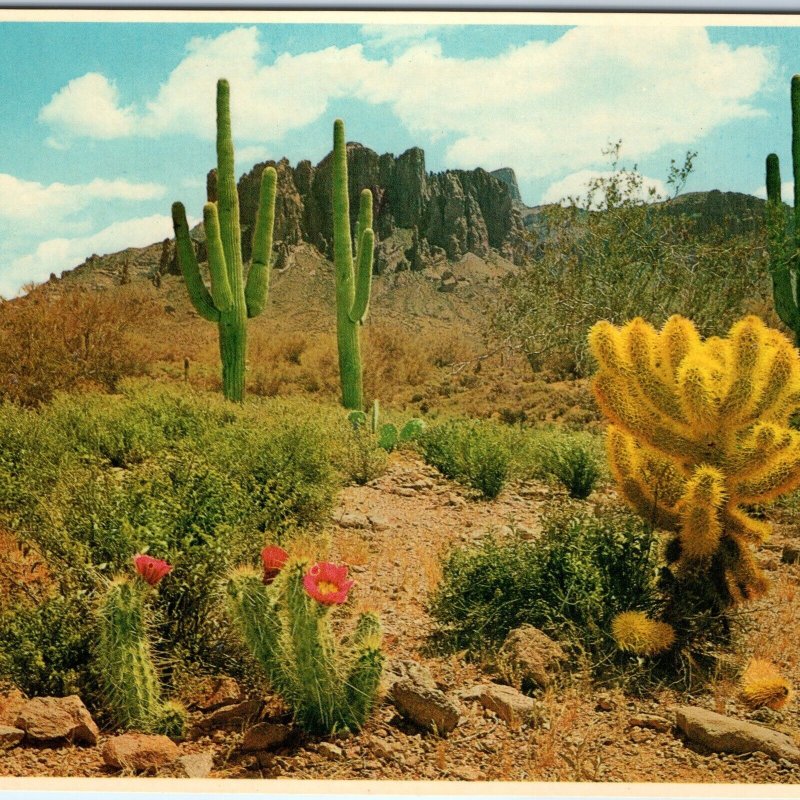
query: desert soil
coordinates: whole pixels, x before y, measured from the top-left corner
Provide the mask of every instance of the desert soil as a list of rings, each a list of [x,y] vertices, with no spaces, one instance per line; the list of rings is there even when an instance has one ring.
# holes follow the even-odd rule
[[[666,691],[647,699],[627,697],[617,690],[603,691],[573,673],[541,696],[549,715],[549,725],[509,725],[476,702],[463,702],[464,715],[459,725],[446,739],[420,730],[400,719],[392,704],[382,702],[360,735],[321,740],[298,738],[274,752],[255,755],[241,753],[242,731],[219,731],[180,743],[182,753],[213,753],[212,778],[576,781],[800,783],[800,765],[774,761],[760,753],[736,756],[709,753],[685,741],[668,726],[663,732],[632,724],[641,713],[670,717],[671,705],[688,702],[744,719],[748,712],[736,702],[736,686],[719,684],[706,694],[686,699]],[[535,482],[511,487],[492,503],[472,498],[468,491],[446,481],[412,455],[393,454],[387,473],[369,485],[344,489],[330,530],[333,554],[351,565],[356,579],[355,607],[374,606],[383,614],[388,660],[414,659],[429,667],[440,688],[451,694],[492,679],[460,655],[433,657],[425,653],[432,624],[423,604],[439,577],[439,555],[451,544],[477,541],[489,531],[511,525],[534,537],[544,502],[556,489]],[[800,684],[800,666],[792,633],[800,614],[800,566],[780,563],[781,528],[771,549],[762,551],[762,561],[774,580],[772,599],[757,610],[752,643],[761,656],[776,658],[795,685]],[[107,735],[103,734],[97,747],[66,746],[58,748],[19,746],[0,756],[0,776],[115,776],[121,773],[104,765],[100,754]],[[793,735],[800,745],[800,711],[796,700],[787,711],[768,720],[771,726]]]

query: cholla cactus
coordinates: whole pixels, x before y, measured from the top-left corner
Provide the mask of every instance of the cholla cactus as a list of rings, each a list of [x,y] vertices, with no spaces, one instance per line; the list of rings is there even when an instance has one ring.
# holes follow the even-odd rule
[[[800,485],[800,434],[788,428],[789,417],[800,401],[800,357],[788,339],[752,315],[734,324],[727,338],[711,337],[703,342],[690,320],[673,315],[659,332],[639,318],[620,328],[604,321],[594,325],[588,339],[600,367],[593,386],[598,403],[611,422],[607,442],[610,466],[624,497],[636,511],[659,528],[676,533],[666,552],[677,574],[693,572],[711,580],[721,608],[762,595],[768,586],[753,558],[751,547],[766,540],[771,526],[748,512],[751,506],[768,502]]]
[[[172,568],[165,562],[145,556],[138,556],[134,559],[139,578],[117,577],[111,584],[99,603],[99,637],[97,653],[104,694],[113,719],[119,726],[145,732],[155,732],[175,736],[182,735],[186,720],[186,712],[178,703],[164,702],[150,643],[147,603],[147,595]]]
[[[347,567],[326,563],[312,565],[308,559],[290,558],[273,574],[279,559],[273,558],[278,549],[274,547],[264,559],[265,577],[246,567],[232,574],[228,584],[230,610],[246,643],[262,666],[273,688],[292,709],[297,724],[311,733],[329,733],[341,730],[356,730],[362,727],[375,700],[383,665],[380,622],[375,614],[361,614],[349,642],[337,644],[331,627],[330,611],[345,602],[352,583],[347,577]],[[271,582],[264,583],[267,568]]]
[[[620,649],[639,655],[648,656],[657,655],[670,649],[674,643],[676,638],[674,628],[669,624],[649,618],[645,613],[638,611],[629,611],[618,614],[613,620],[611,625],[613,638]]]
[[[768,707],[774,710],[779,710],[787,705],[792,696],[791,686],[772,662],[761,659],[753,659],[742,675],[740,685],[740,692],[741,698],[745,704],[752,708]]]

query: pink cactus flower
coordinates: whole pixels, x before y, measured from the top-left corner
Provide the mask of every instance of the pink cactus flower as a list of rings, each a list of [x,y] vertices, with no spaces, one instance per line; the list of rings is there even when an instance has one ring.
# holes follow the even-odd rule
[[[348,593],[354,584],[354,580],[347,580],[348,570],[347,566],[334,564],[329,562],[321,562],[312,566],[306,574],[303,580],[305,590],[312,598],[325,605],[343,604],[347,599]]]
[[[157,559],[147,555],[139,554],[134,557],[134,564],[137,572],[150,586],[155,586],[172,570],[172,566],[165,561]]]
[[[263,580],[264,584],[271,584],[275,579],[285,564],[289,556],[286,550],[278,546],[272,545],[264,548],[261,552],[261,557],[264,571]]]

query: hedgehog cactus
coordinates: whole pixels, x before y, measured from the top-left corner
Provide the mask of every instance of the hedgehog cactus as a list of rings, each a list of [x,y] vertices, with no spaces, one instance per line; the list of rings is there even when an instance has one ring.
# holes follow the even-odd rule
[[[740,695],[743,702],[752,709],[766,707],[775,710],[779,710],[786,706],[792,698],[793,693],[790,685],[772,662],[761,659],[753,659],[741,676],[740,687]]]
[[[367,316],[371,287],[374,244],[374,234],[372,228],[372,194],[367,188],[361,192],[358,223],[355,231],[356,249],[354,257],[350,226],[347,158],[344,125],[341,119],[334,122],[333,177],[332,203],[333,207],[333,233],[337,315],[337,334],[342,401],[345,408],[359,410],[363,409],[363,391],[359,328]]]
[[[262,666],[273,688],[292,709],[297,724],[311,733],[329,733],[341,730],[357,730],[362,727],[375,700],[383,664],[380,623],[376,615],[367,612],[360,616],[353,634],[346,643],[338,644],[333,635],[330,620],[331,609],[345,601],[352,582],[346,579],[346,568],[330,564],[311,565],[307,559],[290,558],[271,583],[265,584],[261,575],[250,569],[240,569],[232,575],[228,583],[229,607],[245,642]]]
[[[786,218],[781,193],[781,179],[779,157],[773,153],[766,157],[766,171],[767,203],[766,209],[768,244],[775,309],[780,318],[794,333],[797,343],[800,344],[800,289],[798,285],[798,255],[800,251],[800,74],[792,77],[790,94],[792,135],[792,167],[794,183],[794,228],[791,241],[786,229]]]
[[[144,579],[121,577],[113,581],[101,600],[99,610],[99,638],[97,649],[100,676],[103,682],[103,692],[114,722],[122,727],[144,732],[155,732],[180,737],[185,724],[186,714],[182,707],[175,703],[163,701],[161,687],[154,663],[150,641],[147,607],[148,586]]]
[[[800,433],[788,428],[789,417],[800,401],[800,356],[786,337],[752,316],[735,323],[726,339],[715,337],[702,341],[691,321],[673,315],[659,333],[640,318],[620,328],[604,321],[594,325],[588,339],[600,366],[593,388],[599,405],[611,422],[606,443],[611,469],[625,499],[640,514],[657,527],[675,534],[666,552],[676,579],[693,574],[712,589],[718,610],[761,595],[766,589],[766,581],[755,562],[750,547],[766,540],[771,526],[751,513],[752,506],[769,502],[800,485]]]
[[[218,324],[222,370],[223,393],[227,399],[240,402],[244,399],[247,330],[245,321],[262,313],[266,302],[269,288],[277,174],[274,168],[268,167],[262,172],[259,202],[253,238],[251,266],[245,282],[242,254],[239,205],[234,166],[234,155],[231,129],[229,86],[225,79],[217,82],[217,202],[207,202],[203,211],[211,283],[210,292],[203,282],[190,236],[184,206],[175,202],[172,209],[178,259],[192,303],[202,317]]]

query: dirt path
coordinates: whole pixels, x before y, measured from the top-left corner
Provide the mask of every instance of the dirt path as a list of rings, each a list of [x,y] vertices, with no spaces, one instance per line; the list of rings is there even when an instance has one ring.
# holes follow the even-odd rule
[[[181,745],[183,753],[213,752],[215,766],[210,777],[279,778],[614,781],[800,783],[800,765],[775,762],[758,753],[741,757],[702,753],[669,730],[659,731],[634,724],[640,714],[669,715],[669,706],[681,699],[666,693],[654,699],[634,700],[614,692],[598,694],[578,678],[565,688],[550,690],[543,698],[550,724],[536,727],[507,724],[475,702],[464,702],[464,719],[448,738],[422,733],[400,720],[391,704],[383,703],[360,734],[342,739],[298,742],[268,755],[244,755],[239,750],[242,733],[221,731]],[[439,555],[452,543],[476,541],[489,530],[512,524],[532,537],[538,529],[538,516],[551,488],[532,484],[507,490],[495,502],[477,501],[413,457],[395,453],[384,476],[367,486],[345,488],[335,512],[331,538],[333,555],[350,564],[357,582],[355,608],[371,607],[381,611],[386,631],[386,648],[389,659],[414,659],[428,666],[441,689],[453,693],[490,679],[460,657],[434,658],[426,656],[424,646],[432,627],[424,607],[426,596],[439,580]],[[102,765],[98,748],[38,749],[20,746],[1,755],[0,775],[115,775]],[[743,712],[732,699],[735,687],[717,687],[714,695],[691,698],[694,703],[742,717]],[[787,626],[787,610],[797,614],[797,592],[792,592],[790,605],[764,611],[762,637]],[[796,702],[774,725],[797,737],[800,725]],[[797,566],[777,565],[779,587],[796,587],[800,573]]]

